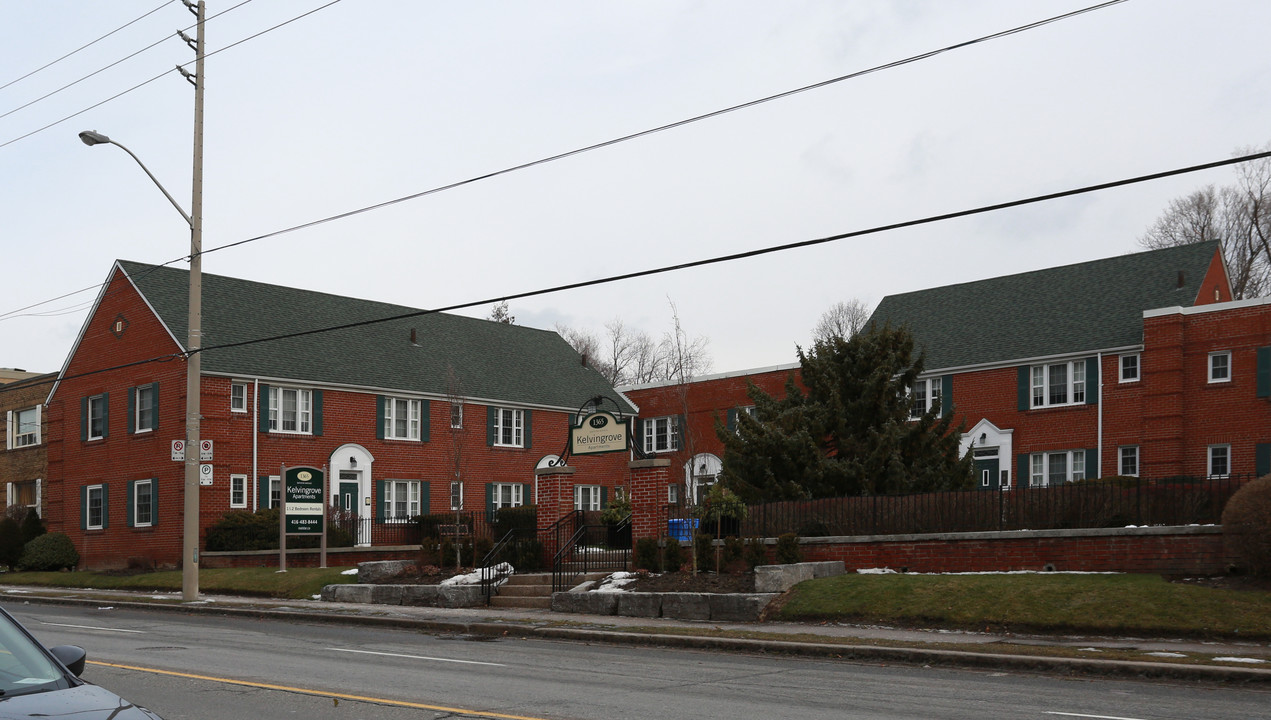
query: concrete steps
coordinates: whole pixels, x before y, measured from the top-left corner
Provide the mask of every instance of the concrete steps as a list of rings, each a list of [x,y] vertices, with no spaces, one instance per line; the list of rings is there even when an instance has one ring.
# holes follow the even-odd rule
[[[552,577],[551,573],[528,573],[526,574],[513,574],[498,590],[497,594],[491,598],[491,606],[503,608],[551,609]],[[576,580],[578,582],[603,578],[610,573],[589,573]]]

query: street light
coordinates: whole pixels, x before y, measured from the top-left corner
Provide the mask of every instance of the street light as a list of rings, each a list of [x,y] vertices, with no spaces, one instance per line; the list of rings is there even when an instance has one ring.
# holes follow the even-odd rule
[[[199,473],[201,390],[201,199],[201,136],[197,143],[193,191],[194,215],[186,213],[166,189],[133,152],[123,145],[96,131],[79,132],[79,138],[88,146],[110,144],[120,148],[133,158],[181,215],[191,229],[187,352],[186,447],[184,482],[184,497],[182,582],[183,600],[190,603],[198,599],[198,558],[200,498]]]

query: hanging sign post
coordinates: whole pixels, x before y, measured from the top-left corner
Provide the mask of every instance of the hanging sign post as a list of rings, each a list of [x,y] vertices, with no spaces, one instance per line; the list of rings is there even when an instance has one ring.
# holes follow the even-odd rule
[[[325,526],[325,469],[303,466],[290,468],[283,466],[281,472],[283,486],[280,513],[280,572],[286,572],[286,535],[320,535],[320,567],[327,567],[326,557],[327,545]]]

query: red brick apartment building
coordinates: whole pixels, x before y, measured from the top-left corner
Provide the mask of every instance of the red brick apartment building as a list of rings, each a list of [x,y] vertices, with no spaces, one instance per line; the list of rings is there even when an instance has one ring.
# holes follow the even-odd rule
[[[326,467],[332,503],[376,524],[396,523],[419,514],[516,506],[535,503],[535,471],[563,451],[572,414],[591,397],[608,396],[627,414],[634,411],[557,333],[214,275],[203,275],[202,439],[212,441],[211,485],[201,488],[199,525],[204,530],[229,511],[277,506],[281,466]],[[188,272],[120,260],[114,266],[43,408],[49,464],[42,494],[50,529],[69,534],[88,568],[119,566],[138,556],[163,567],[180,563],[185,463],[173,460],[173,441],[184,439]],[[574,494],[578,509],[599,509],[610,488],[624,484],[628,469],[624,455],[575,457]],[[293,334],[335,326],[347,329],[299,336]]]
[[[0,431],[4,438],[3,454],[0,454],[0,486],[5,492],[5,509],[18,506],[36,509],[44,518],[45,512],[42,506],[42,491],[47,468],[46,457],[47,430],[44,409],[44,402],[55,375],[43,375],[18,371],[0,370]]]
[[[963,449],[974,454],[981,488],[1050,484],[1111,475],[1153,477],[1271,473],[1271,298],[1234,301],[1220,248],[1213,242],[1134,254],[885,297],[870,322],[910,328],[925,357],[925,370],[913,390],[915,416],[938,402],[964,426]],[[672,383],[620,388],[640,408],[637,435],[645,451],[670,457],[693,494],[715,480],[723,451],[713,427],[752,405],[746,394],[747,380],[778,396],[796,365],[704,377],[682,385]]]

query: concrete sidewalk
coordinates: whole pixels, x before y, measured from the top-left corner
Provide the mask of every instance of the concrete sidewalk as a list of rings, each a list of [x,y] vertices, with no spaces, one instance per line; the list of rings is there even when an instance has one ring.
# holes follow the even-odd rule
[[[209,595],[197,603],[181,603],[180,594],[6,586],[0,589],[0,604],[68,604],[261,617],[295,621],[356,624],[471,635],[506,635],[563,640],[785,654],[864,661],[1071,674],[1194,680],[1271,685],[1271,643],[1097,636],[1075,636],[909,629],[839,623],[725,623],[558,613],[545,610],[416,607]],[[1057,657],[1041,654],[1056,648],[1074,657]],[[1100,653],[1117,653],[1122,659],[1101,659]]]

